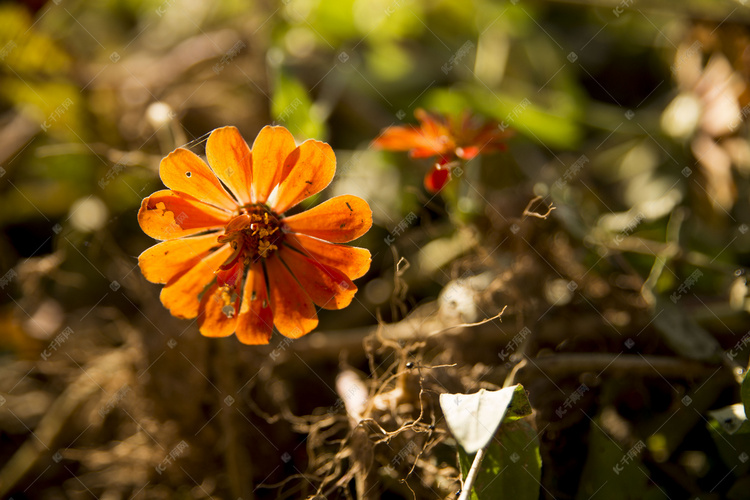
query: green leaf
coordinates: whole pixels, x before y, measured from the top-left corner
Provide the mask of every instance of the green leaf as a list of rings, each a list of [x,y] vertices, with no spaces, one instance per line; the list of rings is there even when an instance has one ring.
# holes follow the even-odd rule
[[[750,451],[750,433],[737,432],[733,435],[729,435],[721,423],[716,420],[711,420],[707,425],[712,439],[715,445],[721,459],[728,468],[733,470],[734,477],[741,477],[747,475],[750,470],[750,460],[747,459]]]
[[[516,420],[503,423],[496,439],[488,446],[472,491],[472,500],[493,500],[501,498],[511,498],[515,500],[536,500],[539,495],[541,472],[541,458],[539,450],[539,442],[534,428],[525,421]],[[459,460],[464,481],[474,458],[459,447]]]
[[[275,86],[271,112],[274,120],[285,126],[296,137],[306,139],[310,138],[325,139],[325,127],[306,89],[298,79],[281,71],[277,78]]]
[[[528,397],[524,388],[520,383],[514,386],[514,389],[513,397],[510,405],[505,415],[503,422],[509,422],[517,420],[531,414],[532,410]]]
[[[452,434],[467,453],[474,453],[488,444],[507,414],[509,422],[515,420],[531,413],[531,407],[529,403],[523,386],[519,384],[496,391],[488,391],[481,389],[478,393],[470,394],[440,394],[440,405]]]
[[[589,500],[604,499],[613,500],[651,497],[657,492],[651,491],[652,495],[648,495],[650,489],[648,473],[641,461],[639,449],[646,446],[641,442],[637,447],[629,449],[621,447],[596,424],[591,426],[589,435],[588,456],[581,478],[577,498],[581,500]]]

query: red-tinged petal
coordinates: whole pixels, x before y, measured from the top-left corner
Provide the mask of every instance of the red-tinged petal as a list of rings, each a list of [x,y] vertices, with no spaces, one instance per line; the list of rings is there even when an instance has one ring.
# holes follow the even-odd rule
[[[291,249],[286,248],[279,251],[279,257],[287,266],[299,283],[315,304],[325,309],[335,310],[344,308],[350,304],[356,292],[357,288],[344,273],[332,267],[326,266]]]
[[[240,342],[250,345],[268,344],[272,334],[274,318],[267,292],[267,288],[263,268],[259,265],[250,268],[247,277],[243,294],[242,303],[236,329],[236,335]]]
[[[199,330],[202,335],[208,337],[225,337],[231,335],[235,330],[237,322],[237,313],[239,308],[240,300],[239,295],[234,288],[223,287],[216,283],[206,291],[201,300],[199,308],[201,313],[198,317]]]
[[[160,296],[161,302],[170,312],[174,316],[181,318],[193,318],[198,315],[200,302],[199,295],[214,278],[214,274],[219,267],[231,254],[232,250],[229,244],[225,246],[201,260],[193,267],[186,272],[171,279],[162,290]]]
[[[265,126],[259,133],[254,142],[252,149],[252,161],[253,169],[252,186],[255,202],[265,203],[270,193],[278,182],[285,168],[284,163],[287,158],[296,147],[292,134],[285,128],[281,126]]]
[[[371,262],[371,255],[368,249],[334,244],[301,234],[294,234],[290,233],[285,236],[285,244],[304,253],[317,262],[337,269],[344,273],[349,279],[353,280],[362,276],[369,270]]]
[[[265,261],[269,283],[271,308],[273,312],[274,324],[280,333],[290,338],[298,338],[312,331],[318,324],[317,314],[312,300],[301,287],[281,261],[276,253]]]
[[[436,143],[432,143],[427,147],[421,147],[413,149],[409,151],[409,156],[414,159],[421,159],[430,158],[436,156],[444,155],[450,152],[449,148],[448,148],[443,144]]]
[[[217,234],[213,233],[204,235],[170,240],[162,242],[147,249],[138,257],[139,265],[142,273],[146,279],[154,283],[166,283],[177,275],[189,269],[206,256],[211,250],[221,246],[217,241]]]
[[[206,155],[209,163],[213,171],[239,201],[242,206],[252,202],[251,192],[252,170],[252,157],[250,149],[236,127],[223,127],[213,131],[207,140]]]
[[[178,148],[161,161],[159,171],[162,182],[172,190],[190,195],[206,203],[231,211],[237,210],[237,202],[229,195],[206,163],[189,150]]]
[[[451,177],[450,170],[448,169],[440,169],[434,168],[429,171],[424,180],[424,184],[426,189],[433,194],[438,192],[447,184]]]
[[[235,259],[231,266],[228,266],[225,270],[223,265],[216,273],[217,280],[217,284],[221,286],[239,287],[239,283],[241,282],[244,272],[244,263],[243,259]]]
[[[474,158],[481,152],[490,153],[491,149],[482,150],[476,146],[467,146],[465,147],[460,147],[456,148],[456,156],[467,161]]]
[[[339,243],[351,241],[361,236],[369,230],[372,225],[372,212],[367,203],[361,198],[350,195],[344,195],[332,198],[309,210],[286,218],[281,221],[290,232],[301,233],[330,242]]]
[[[506,139],[513,136],[513,131],[508,129],[500,129],[498,125],[493,122],[485,125],[478,130],[471,130],[472,136],[466,141],[466,145],[462,148],[457,148],[456,152],[459,157],[466,160],[470,160],[480,154],[488,154],[492,152],[506,150],[507,146],[504,142]]]
[[[230,213],[204,203],[189,195],[169,190],[160,190],[144,199],[138,214],[138,220],[143,232],[156,239],[169,240],[209,230],[222,228],[232,218]]]
[[[285,161],[285,168],[289,172],[282,172],[283,179],[279,185],[276,199],[271,207],[278,213],[282,213],[307,198],[319,192],[329,185],[335,173],[336,167],[336,159],[332,148],[324,142],[308,140],[295,149]]]

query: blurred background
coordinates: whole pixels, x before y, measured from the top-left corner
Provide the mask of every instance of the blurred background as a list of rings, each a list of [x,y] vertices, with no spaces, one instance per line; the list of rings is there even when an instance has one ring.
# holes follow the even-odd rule
[[[437,406],[437,394],[523,383],[529,393],[542,469],[539,498],[746,498],[750,489],[750,439],[731,428],[740,417],[709,413],[738,402],[750,341],[745,266],[750,265],[750,150],[747,120],[750,109],[750,13],[742,0],[623,1],[296,0],[253,2],[32,0],[0,3],[0,496],[14,498],[449,498],[461,488],[454,443]],[[371,249],[373,261],[353,304],[343,311],[320,311],[320,328],[296,342],[274,335],[269,346],[242,346],[235,338],[205,339],[194,322],[172,318],[159,302],[159,287],[141,277],[136,256],[153,244],[135,220],[142,199],[160,188],[158,161],[180,145],[202,154],[208,131],[226,125],[237,126],[249,144],[263,125],[285,125],[300,142],[310,137],[329,142],[337,153],[337,177],[322,197],[350,192],[369,201],[376,225],[355,244]],[[516,131],[506,150],[469,161],[444,192],[434,197],[421,186],[431,162],[369,147],[384,127],[414,123],[418,107],[454,115],[467,111]],[[346,379],[362,390],[359,404],[376,425],[355,425]],[[508,305],[501,320],[462,327],[494,316]]]

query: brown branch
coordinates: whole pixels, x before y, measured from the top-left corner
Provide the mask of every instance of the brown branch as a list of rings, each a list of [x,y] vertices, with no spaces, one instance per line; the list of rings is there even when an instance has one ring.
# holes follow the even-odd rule
[[[548,211],[544,214],[539,214],[541,213],[530,211],[533,204],[542,199],[542,196],[536,196],[528,203],[524,210],[522,214],[524,217],[528,216],[543,219],[547,219],[553,210],[557,209],[551,202],[548,207]]]

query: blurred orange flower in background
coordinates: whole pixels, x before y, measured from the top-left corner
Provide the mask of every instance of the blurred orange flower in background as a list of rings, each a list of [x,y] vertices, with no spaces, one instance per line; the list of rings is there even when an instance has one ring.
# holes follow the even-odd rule
[[[504,151],[507,147],[504,141],[514,133],[493,121],[484,121],[466,112],[457,118],[430,112],[417,108],[414,114],[420,123],[420,127],[412,126],[393,126],[385,128],[373,142],[373,146],[380,149],[394,151],[408,151],[411,157],[417,159],[438,156],[439,158],[425,177],[425,187],[431,192],[435,193],[444,187],[450,179],[450,172],[457,159],[468,161],[480,154],[498,151]]]
[[[151,237],[164,241],[144,251],[139,257],[140,270],[149,281],[166,284],[159,295],[162,303],[177,318],[197,318],[201,334],[210,337],[222,337],[234,334],[244,344],[267,344],[274,325],[281,334],[295,339],[313,330],[318,323],[315,305],[325,309],[341,309],[350,304],[357,289],[352,280],[363,276],[370,267],[371,255],[367,249],[340,245],[364,235],[372,225],[372,213],[367,203],[359,197],[347,195],[335,197],[309,210],[289,216],[283,216],[289,209],[328,186],[335,174],[336,162],[332,147],[320,141],[308,140],[297,147],[290,132],[283,127],[266,126],[260,131],[251,150],[235,127],[215,129],[206,142],[207,163],[187,149],[178,148],[160,162],[160,178],[169,189],[158,191],[143,200],[138,216],[140,227]]]

